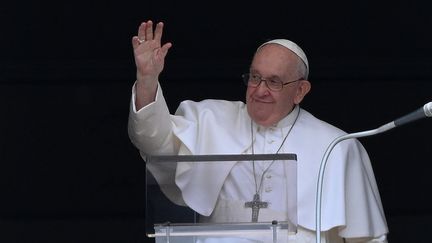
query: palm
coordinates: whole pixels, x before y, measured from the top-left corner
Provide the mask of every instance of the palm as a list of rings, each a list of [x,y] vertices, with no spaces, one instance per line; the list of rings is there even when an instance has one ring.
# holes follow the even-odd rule
[[[142,44],[137,48],[135,50],[135,60],[137,67],[137,72],[143,76],[158,76],[163,69],[164,65],[164,60],[165,56],[161,48],[160,44],[153,40]]]
[[[146,80],[151,82],[155,82],[160,74],[164,67],[164,60],[169,48],[171,47],[171,43],[167,43],[161,46],[161,40],[163,29],[163,23],[158,23],[155,30],[153,32],[153,23],[149,21],[140,25],[138,32],[138,36],[135,36],[132,41],[134,49],[135,62],[137,67],[137,80]]]

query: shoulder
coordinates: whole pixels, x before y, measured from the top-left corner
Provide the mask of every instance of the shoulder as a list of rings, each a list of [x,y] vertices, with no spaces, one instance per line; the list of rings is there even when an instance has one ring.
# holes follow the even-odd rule
[[[223,115],[223,113],[230,113],[237,112],[245,108],[245,104],[240,101],[233,101],[213,99],[205,99],[207,100],[198,101],[186,100],[180,103],[176,113],[179,114],[187,114],[188,112],[201,113],[209,112],[212,113],[218,113],[218,115]]]
[[[339,136],[346,134],[346,132],[339,128],[331,124],[316,117],[309,112],[303,109],[301,111],[301,115],[299,118],[299,123],[307,130],[314,133],[318,133],[327,134],[327,135],[332,137]]]
[[[201,108],[213,109],[222,108],[226,108],[237,109],[245,105],[244,102],[238,101],[233,101],[218,99],[204,99],[206,100],[198,101],[188,100],[182,101],[179,107],[186,106],[196,107]]]
[[[211,99],[207,99],[198,102],[189,100],[183,101],[179,106],[176,112],[176,116],[181,116],[185,118],[190,121],[209,122],[209,121],[214,122],[221,124],[230,124],[238,122],[240,120],[244,119],[244,117],[247,112],[245,103],[238,101],[234,101]]]
[[[299,118],[299,126],[301,127],[300,131],[302,136],[311,143],[315,144],[317,148],[319,147],[326,148],[337,138],[345,135],[348,133],[343,130],[327,122],[317,118],[306,110],[302,110],[302,114]],[[347,139],[343,142],[339,143],[335,150],[341,149],[347,151],[365,151],[364,147],[358,139]]]

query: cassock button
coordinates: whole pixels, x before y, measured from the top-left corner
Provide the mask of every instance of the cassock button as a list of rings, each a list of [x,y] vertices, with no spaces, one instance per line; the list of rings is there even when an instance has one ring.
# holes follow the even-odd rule
[[[273,176],[271,174],[267,174],[266,177],[268,179],[269,179]]]
[[[270,187],[266,187],[265,190],[265,192],[271,192],[272,190],[272,188]]]
[[[268,140],[268,143],[271,144],[275,141],[273,140]]]

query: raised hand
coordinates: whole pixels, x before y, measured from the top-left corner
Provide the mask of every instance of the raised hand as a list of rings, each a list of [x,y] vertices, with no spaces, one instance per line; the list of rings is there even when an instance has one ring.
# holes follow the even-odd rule
[[[132,38],[132,46],[133,44],[135,62],[137,69],[137,82],[136,86],[137,90],[137,100],[136,105],[138,109],[154,100],[154,97],[156,93],[158,78],[164,67],[165,56],[167,55],[169,48],[173,45],[169,42],[161,46],[161,39],[162,37],[164,24],[161,22],[158,23],[153,31],[153,22],[150,20],[139,25],[138,34]]]

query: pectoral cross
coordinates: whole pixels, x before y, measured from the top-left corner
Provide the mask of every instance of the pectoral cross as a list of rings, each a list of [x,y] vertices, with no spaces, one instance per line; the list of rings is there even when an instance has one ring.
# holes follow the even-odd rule
[[[260,200],[260,197],[258,193],[257,192],[254,196],[253,200],[245,203],[245,207],[250,208],[252,208],[252,222],[257,222],[260,208],[267,208],[268,206],[268,202],[264,202]]]

